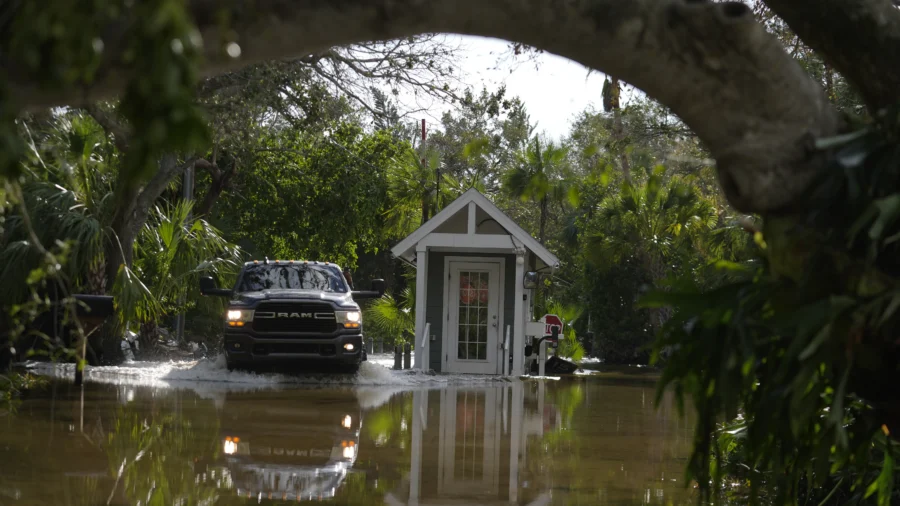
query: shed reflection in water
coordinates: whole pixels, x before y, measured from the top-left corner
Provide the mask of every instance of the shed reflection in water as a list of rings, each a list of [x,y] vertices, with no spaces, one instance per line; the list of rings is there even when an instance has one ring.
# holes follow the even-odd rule
[[[59,382],[52,393],[26,400],[15,415],[5,417],[0,434],[0,503],[88,505],[203,504],[227,505],[319,501],[336,504],[436,505],[451,504],[690,504],[695,500],[681,482],[693,429],[677,419],[668,400],[657,410],[651,403],[653,382],[605,382],[590,378],[566,381],[504,383],[500,386],[450,388],[393,392],[384,388],[331,388],[209,392],[120,385],[87,384],[84,391]]]

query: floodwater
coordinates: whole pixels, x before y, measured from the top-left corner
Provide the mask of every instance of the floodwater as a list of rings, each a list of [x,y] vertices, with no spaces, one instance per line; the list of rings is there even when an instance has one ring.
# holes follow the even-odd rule
[[[93,371],[83,389],[57,377],[46,391],[30,394],[13,412],[0,414],[0,505],[226,505],[322,503],[369,505],[667,505],[696,504],[695,490],[682,483],[694,427],[679,418],[673,402],[667,398],[658,409],[654,405],[655,379],[647,374],[589,375],[553,380],[446,380],[373,370],[381,366],[366,364],[358,379],[286,382],[256,375],[234,376],[220,370],[217,382],[183,374],[167,381],[165,367],[140,367],[141,373]],[[188,369],[215,370],[211,365],[194,365]]]

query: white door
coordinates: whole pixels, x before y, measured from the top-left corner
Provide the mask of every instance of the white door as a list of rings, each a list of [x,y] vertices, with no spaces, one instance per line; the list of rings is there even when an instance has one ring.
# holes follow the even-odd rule
[[[500,331],[500,317],[499,313],[501,292],[499,263],[450,262],[448,331],[445,346],[445,355],[447,362],[447,371],[460,373],[493,374],[497,372],[497,355]]]

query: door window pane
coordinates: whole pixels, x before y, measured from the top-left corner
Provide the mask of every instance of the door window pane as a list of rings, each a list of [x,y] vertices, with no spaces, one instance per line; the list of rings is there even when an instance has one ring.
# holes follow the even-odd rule
[[[489,290],[490,275],[489,271],[465,271],[459,273],[459,307],[457,325],[458,339],[457,360],[487,360],[487,331],[489,323],[488,307],[489,303]]]

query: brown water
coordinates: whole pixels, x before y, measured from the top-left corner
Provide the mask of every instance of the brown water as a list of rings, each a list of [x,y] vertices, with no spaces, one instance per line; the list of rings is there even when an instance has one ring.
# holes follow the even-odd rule
[[[290,504],[318,500],[332,504],[437,505],[478,504],[583,505],[694,504],[695,495],[682,481],[693,428],[679,419],[672,403],[668,400],[658,409],[653,406],[653,379],[604,379],[585,377],[556,381],[531,381],[399,391],[384,387],[270,388],[257,390],[199,387],[186,388],[89,384],[82,390],[61,382],[24,400],[15,413],[0,418],[0,505],[219,505]]]

